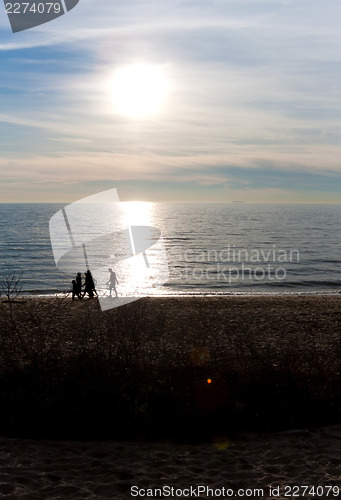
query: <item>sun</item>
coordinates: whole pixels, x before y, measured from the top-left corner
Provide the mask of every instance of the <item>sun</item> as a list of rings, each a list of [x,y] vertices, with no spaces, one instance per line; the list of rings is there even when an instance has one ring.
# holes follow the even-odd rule
[[[160,67],[154,65],[140,64],[136,64],[120,68],[114,75],[111,85],[111,90],[115,114],[116,113],[134,118],[143,118],[160,112],[166,96],[168,86],[167,81]]]

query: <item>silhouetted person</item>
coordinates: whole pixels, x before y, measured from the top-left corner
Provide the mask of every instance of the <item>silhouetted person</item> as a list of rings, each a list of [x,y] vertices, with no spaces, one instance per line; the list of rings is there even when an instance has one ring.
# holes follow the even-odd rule
[[[98,296],[95,286],[94,280],[90,271],[89,269],[86,274],[89,276],[89,280],[90,286],[92,287],[92,291],[96,294],[97,298]]]
[[[72,300],[74,301],[75,296],[77,296],[80,301],[82,298],[81,292],[78,287],[76,280],[72,280],[72,287],[73,285],[72,292]]]
[[[111,269],[113,268],[109,268],[108,271],[110,274],[110,276],[108,282],[105,284],[109,284],[110,296],[112,296],[112,288],[115,292],[117,298],[118,296],[116,288],[116,284],[118,284],[118,281],[115,272]]]
[[[84,289],[84,295],[83,295],[84,297],[87,292],[89,296],[89,298],[93,298],[94,294],[93,292],[94,288],[94,284],[90,270],[88,270],[85,274],[85,281],[83,285]]]
[[[77,289],[80,295],[82,295],[82,281],[81,274],[82,273],[78,272],[76,278],[76,283]]]

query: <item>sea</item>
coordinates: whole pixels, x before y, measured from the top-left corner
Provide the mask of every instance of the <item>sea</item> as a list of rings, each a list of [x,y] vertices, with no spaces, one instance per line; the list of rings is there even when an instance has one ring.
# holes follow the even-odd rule
[[[252,204],[240,202],[230,203],[168,203],[124,202],[120,204],[129,216],[130,224],[150,226],[158,229],[163,250],[162,263],[155,254],[151,262],[157,276],[159,267],[163,266],[163,280],[155,280],[145,288],[144,295],[153,295],[300,294],[336,294],[341,288],[341,204]],[[73,271],[63,272],[56,264],[50,236],[49,221],[57,212],[62,213],[65,204],[0,204],[0,284],[6,276],[15,275],[20,278],[20,287],[24,295],[49,295],[70,293],[72,280],[77,272],[85,273],[86,269],[77,263]],[[127,294],[134,286],[134,279],[126,280],[117,270],[118,293]],[[140,259],[135,266],[135,276],[144,259]],[[94,228],[89,229],[94,245]],[[112,221],[112,231],[115,232],[115,221]],[[144,254],[148,259],[148,248]]]

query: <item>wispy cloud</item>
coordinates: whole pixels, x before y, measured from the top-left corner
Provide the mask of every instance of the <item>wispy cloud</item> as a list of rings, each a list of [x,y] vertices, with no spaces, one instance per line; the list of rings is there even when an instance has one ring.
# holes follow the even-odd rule
[[[0,84],[1,159],[0,164],[0,179],[53,182],[127,182],[173,183],[192,182],[191,197],[199,187],[218,192],[221,186],[232,196],[243,186],[248,197],[253,189],[272,198],[277,188],[289,199],[306,196],[303,178],[316,198],[334,196],[332,177],[337,183],[340,175],[341,102],[339,52],[341,37],[339,26],[341,6],[336,0],[330,0],[327,7],[316,0],[288,1],[272,0],[192,2],[186,1],[166,2],[138,0],[116,3],[99,0],[82,0],[77,7],[59,19],[35,29],[13,35],[4,14],[0,19],[0,59],[4,74]],[[167,98],[161,113],[148,119],[136,120],[116,115],[112,106],[111,81],[118,67],[143,61],[163,69],[169,83]],[[320,182],[320,191],[311,179],[326,176],[326,183]],[[270,171],[280,173],[269,182]]]

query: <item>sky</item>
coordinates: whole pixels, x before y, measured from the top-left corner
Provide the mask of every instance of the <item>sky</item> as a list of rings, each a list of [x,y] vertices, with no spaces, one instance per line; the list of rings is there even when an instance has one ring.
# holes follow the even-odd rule
[[[106,189],[117,188],[121,200],[227,202],[238,200],[249,202],[340,202],[341,174],[341,7],[339,0],[163,0],[80,0],[78,5],[65,15],[43,25],[13,34],[4,7],[0,6],[0,202],[70,202]]]

